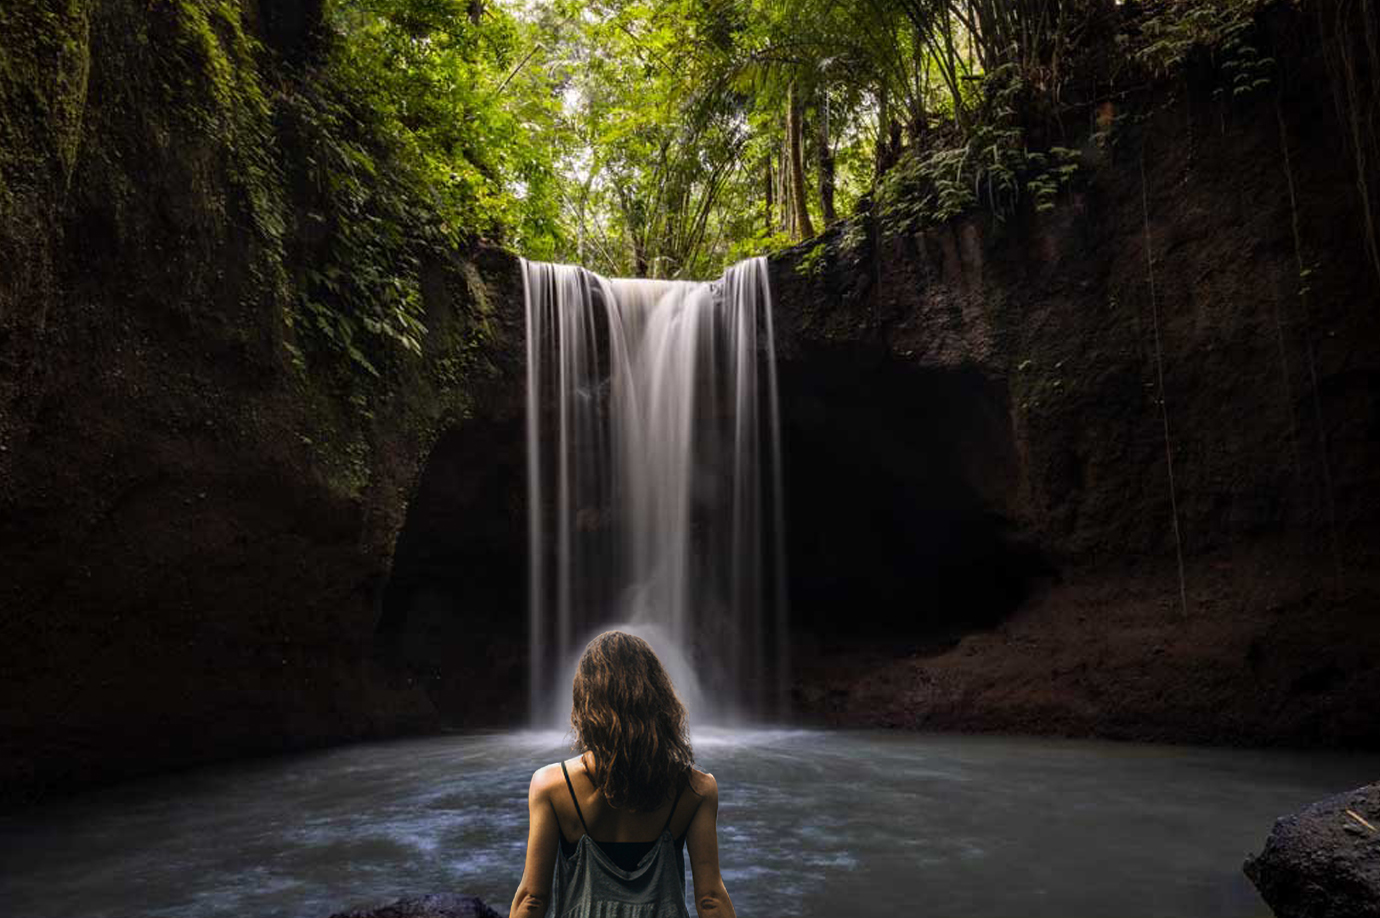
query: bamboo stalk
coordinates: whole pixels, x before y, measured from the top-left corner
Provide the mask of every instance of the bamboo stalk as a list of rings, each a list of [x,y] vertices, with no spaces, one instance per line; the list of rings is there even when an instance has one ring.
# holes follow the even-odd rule
[[[1372,832],[1380,832],[1378,829],[1354,811],[1348,808],[1344,812],[1354,820]]]

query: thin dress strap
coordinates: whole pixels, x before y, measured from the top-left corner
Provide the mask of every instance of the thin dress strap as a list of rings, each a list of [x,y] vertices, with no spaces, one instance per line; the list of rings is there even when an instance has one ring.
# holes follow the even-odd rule
[[[683,782],[677,790],[670,813],[669,813],[661,834],[663,834],[668,831],[684,789],[685,785]]]
[[[565,762],[561,761],[561,766],[572,800],[574,804],[583,829],[586,835],[590,835],[586,824],[567,769]]]

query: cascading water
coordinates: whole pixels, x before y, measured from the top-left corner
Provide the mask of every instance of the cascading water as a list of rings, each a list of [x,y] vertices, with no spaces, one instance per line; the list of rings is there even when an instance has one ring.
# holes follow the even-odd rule
[[[771,302],[765,258],[736,264],[715,282],[608,279],[577,267],[524,261],[527,325],[531,655],[531,705],[537,721],[568,711],[570,675],[586,640],[613,627],[642,635],[658,650],[695,721],[779,713],[784,702],[785,650],[781,463]],[[712,699],[700,689],[712,684]]]

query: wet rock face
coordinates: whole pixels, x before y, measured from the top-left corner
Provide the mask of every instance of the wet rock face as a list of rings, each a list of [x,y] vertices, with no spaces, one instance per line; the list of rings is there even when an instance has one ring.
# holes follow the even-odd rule
[[[1048,562],[1020,540],[1009,517],[1019,466],[1008,419],[1005,389],[972,369],[923,368],[867,346],[811,342],[781,365],[780,391],[789,524],[787,535],[793,631],[799,636],[838,637],[853,640],[881,639],[927,646],[950,646],[963,633],[995,624],[1010,614],[1051,570]]]
[[[1354,192],[1324,68],[1303,59],[1297,81],[1255,99],[1143,99],[1146,118],[1108,149],[1089,150],[1089,172],[1055,210],[995,224],[979,216],[893,238],[842,227],[773,262],[785,456],[800,708],[836,723],[1091,734],[1143,739],[1380,746],[1380,290],[1359,249]],[[303,378],[288,361],[280,305],[257,284],[267,257],[242,212],[248,198],[213,139],[156,117],[164,106],[129,78],[150,56],[131,27],[148,19],[142,5],[103,0],[67,14],[63,58],[25,65],[46,97],[52,72],[78,74],[56,96],[57,120],[21,119],[0,171],[41,177],[15,191],[16,215],[1,226],[0,305],[0,786],[0,806],[17,797],[232,756],[453,725],[511,720],[520,707],[524,660],[522,475],[523,299],[517,260],[496,250],[448,253],[425,266],[426,347],[365,413],[326,371]],[[257,31],[291,63],[311,59],[320,0],[262,1]],[[1293,188],[1282,167],[1281,134],[1292,150]]]
[[[286,118],[271,119],[246,90],[218,91],[219,68],[195,53],[177,4],[137,4],[100,0],[58,17],[36,13],[0,35],[0,106],[19,120],[0,137],[0,175],[29,177],[5,188],[17,204],[0,206],[0,669],[0,808],[76,787],[208,761],[437,728],[443,723],[416,667],[385,652],[378,629],[395,546],[414,491],[438,439],[483,443],[486,426],[512,416],[512,392],[521,393],[523,346],[521,279],[513,256],[484,249],[427,251],[419,279],[428,333],[421,356],[383,361],[381,378],[361,385],[341,355],[293,336],[285,277],[303,274],[317,249],[313,197],[293,179],[309,154]],[[244,40],[219,33],[227,67],[264,89],[293,80],[279,55],[249,53],[252,38],[266,41],[298,64],[321,11],[318,0],[265,3],[244,7]],[[262,145],[284,169],[250,169],[235,154]],[[252,142],[216,127],[243,119],[263,130]],[[55,73],[66,73],[54,111],[26,100],[49,96]],[[254,200],[281,214],[265,222],[249,217]],[[33,34],[62,25],[62,41],[32,41]],[[29,46],[63,48],[61,55],[30,59]]]
[[[1278,918],[1380,918],[1380,784],[1374,784],[1322,800],[1293,815],[1278,819],[1261,853],[1245,861],[1244,870]]]
[[[439,894],[412,898],[405,898],[388,905],[376,908],[335,913],[329,918],[501,918],[500,914],[477,897],[451,894]]]
[[[445,724],[465,727],[513,725],[526,718],[527,634],[527,546],[525,430],[520,417],[476,419],[443,436],[430,453],[398,539],[374,642],[382,657],[418,680]]]
[[[980,214],[893,235],[859,217],[771,260],[782,399],[797,700],[804,713],[829,723],[1088,734],[1150,740],[1380,747],[1380,472],[1380,282],[1358,243],[1361,215],[1322,61],[1301,48],[1279,93],[1228,101],[1191,88],[1139,101],[1114,145],[1086,145],[1083,173],[1051,213],[1020,213],[1001,223]]]

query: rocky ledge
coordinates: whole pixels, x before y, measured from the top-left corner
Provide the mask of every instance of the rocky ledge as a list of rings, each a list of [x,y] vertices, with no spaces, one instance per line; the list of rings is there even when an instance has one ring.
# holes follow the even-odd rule
[[[437,894],[425,896],[404,898],[385,906],[370,909],[341,912],[334,914],[329,918],[501,918],[500,914],[477,897],[451,894]]]
[[[1244,870],[1278,918],[1380,918],[1380,784],[1373,784],[1314,803],[1296,814],[1277,820],[1261,854],[1247,859]]]

